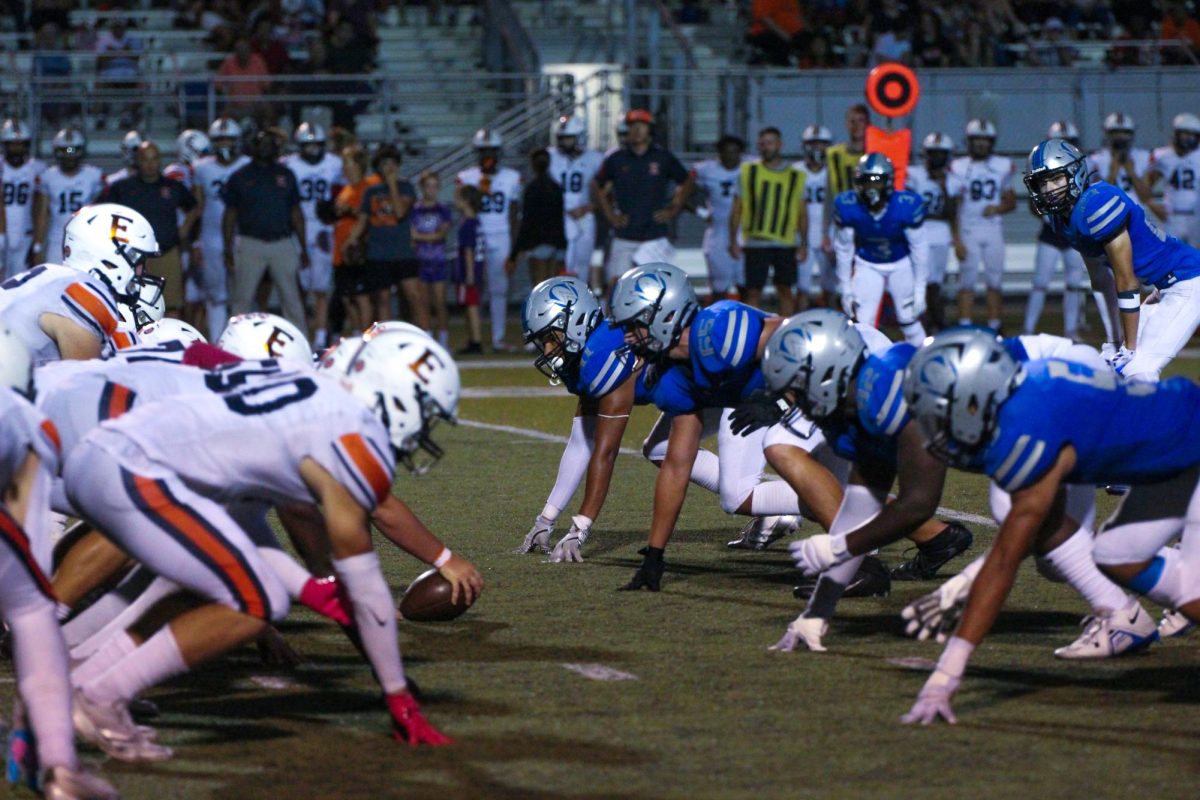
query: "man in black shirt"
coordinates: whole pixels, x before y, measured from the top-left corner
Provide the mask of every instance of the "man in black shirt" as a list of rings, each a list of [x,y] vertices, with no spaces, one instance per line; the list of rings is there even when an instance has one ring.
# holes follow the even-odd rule
[[[229,178],[222,192],[225,208],[222,220],[225,265],[232,275],[231,316],[252,311],[255,291],[267,270],[279,295],[283,316],[303,331],[307,331],[304,307],[298,283],[299,269],[309,265],[304,221],[295,174],[277,161],[279,145],[274,135],[261,130],[255,137],[252,147],[252,161],[234,172]]]
[[[625,147],[614,152],[605,159],[592,182],[592,192],[602,212],[615,232],[605,270],[610,290],[620,276],[633,266],[657,261],[670,262],[674,257],[674,249],[667,237],[669,223],[677,217],[693,188],[694,178],[673,154],[652,141],[653,116],[647,110],[633,109],[625,115],[628,131]]]
[[[103,201],[125,205],[141,213],[150,223],[160,247],[161,257],[146,260],[145,270],[164,279],[163,295],[168,315],[177,316],[182,312],[184,287],[181,263],[181,242],[190,242],[191,233],[199,214],[198,204],[192,193],[179,181],[164,176],[161,171],[161,159],[158,147],[152,141],[144,141],[136,150],[137,173],[112,183],[102,195]],[[179,213],[184,213],[183,222],[179,222]]]
[[[512,253],[506,263],[506,271],[512,275],[521,255],[527,253],[530,267],[530,281],[534,286],[559,273],[563,266],[563,258],[567,244],[564,223],[564,196],[562,188],[550,175],[550,155],[546,149],[537,149],[530,155],[533,177],[525,186],[520,207],[522,216],[518,234]]]

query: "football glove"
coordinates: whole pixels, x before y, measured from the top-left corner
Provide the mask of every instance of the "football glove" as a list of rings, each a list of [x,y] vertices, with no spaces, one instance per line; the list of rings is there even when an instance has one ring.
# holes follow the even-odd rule
[[[824,652],[828,649],[822,644],[822,639],[828,630],[828,621],[817,617],[809,618],[801,616],[789,624],[782,638],[768,649],[772,651],[789,652],[795,650],[798,645],[802,643],[812,652]]]
[[[646,547],[637,552],[645,557],[642,564],[628,583],[619,590],[624,591],[634,591],[644,588],[657,593],[660,589],[661,579],[665,569],[665,564],[662,549]]]
[[[578,515],[573,518],[572,526],[569,531],[555,546],[550,557],[551,563],[572,562],[583,562],[581,551],[582,547],[586,542],[590,534],[591,520],[583,515]]]
[[[331,576],[326,578],[309,578],[303,586],[298,597],[300,603],[322,615],[327,617],[342,625],[351,625],[350,603],[336,578]]]
[[[760,429],[769,427],[780,422],[786,410],[786,406],[781,406],[780,402],[762,389],[755,391],[731,411],[729,420],[732,433],[741,436],[746,436]]]
[[[398,741],[404,742],[414,748],[422,744],[433,746],[452,744],[453,740],[443,734],[431,725],[421,712],[419,704],[410,692],[405,691],[396,694],[388,695],[386,699],[393,724],[393,736]]]
[[[919,723],[923,725],[929,725],[941,718],[952,724],[958,723],[951,704],[953,696],[960,684],[961,680],[936,670],[930,677],[920,692],[911,710],[900,719],[905,724]]]
[[[952,634],[957,625],[968,598],[973,580],[971,576],[961,573],[949,579],[932,592],[917,599],[903,609],[901,615],[905,622],[905,634],[923,641],[933,637],[940,643]]]
[[[821,534],[792,542],[789,546],[789,552],[798,567],[804,575],[812,577],[819,574],[849,558],[845,535],[832,536],[828,534]]]
[[[513,552],[520,554],[526,554],[536,550],[545,553],[550,553],[550,537],[554,530],[554,523],[539,514],[530,530],[526,535],[521,546]]]

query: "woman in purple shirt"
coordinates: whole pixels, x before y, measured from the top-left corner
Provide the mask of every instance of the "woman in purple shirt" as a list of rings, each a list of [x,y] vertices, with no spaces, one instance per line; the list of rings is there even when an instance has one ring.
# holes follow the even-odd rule
[[[410,217],[412,237],[419,266],[419,276],[426,289],[425,293],[431,304],[439,342],[448,348],[446,289],[448,270],[445,244],[452,222],[452,210],[438,200],[440,189],[440,178],[435,172],[427,171],[420,176],[419,183],[421,198],[413,207]]]

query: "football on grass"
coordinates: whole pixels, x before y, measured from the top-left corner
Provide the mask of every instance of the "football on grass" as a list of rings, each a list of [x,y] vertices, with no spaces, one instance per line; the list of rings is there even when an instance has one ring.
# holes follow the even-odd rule
[[[408,587],[399,603],[399,612],[406,621],[443,621],[452,620],[463,614],[470,606],[461,592],[457,603],[451,603],[452,587],[449,581],[441,575],[437,569],[430,569],[416,578]]]

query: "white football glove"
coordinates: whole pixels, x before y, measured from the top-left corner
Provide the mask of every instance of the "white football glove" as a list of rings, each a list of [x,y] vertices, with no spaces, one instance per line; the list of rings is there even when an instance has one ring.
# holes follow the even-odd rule
[[[569,562],[583,562],[581,551],[589,536],[592,520],[582,515],[576,515],[573,519],[569,532],[556,544],[550,557],[550,562],[554,563]]]
[[[536,550],[545,553],[550,553],[550,536],[554,530],[554,522],[548,520],[539,514],[530,530],[526,535],[521,546],[513,552],[520,554],[526,554]]]
[[[849,559],[845,535],[832,536],[828,534],[819,534],[808,538],[794,541],[789,546],[789,553],[803,574],[810,577],[817,575]]]
[[[910,711],[901,717],[901,721],[905,724],[919,723],[923,725],[929,725],[941,718],[952,724],[957,724],[957,719],[951,706],[953,696],[960,684],[961,680],[936,670],[927,681]]]
[[[828,630],[828,621],[817,617],[809,618],[801,616],[789,624],[782,638],[768,649],[772,651],[787,652],[793,652],[801,642],[812,652],[826,652],[827,648],[823,645],[821,640]]]
[[[939,642],[944,642],[957,625],[969,595],[974,576],[961,573],[949,579],[932,592],[917,599],[903,609],[901,615],[906,622],[905,634],[923,641],[933,637]]]

